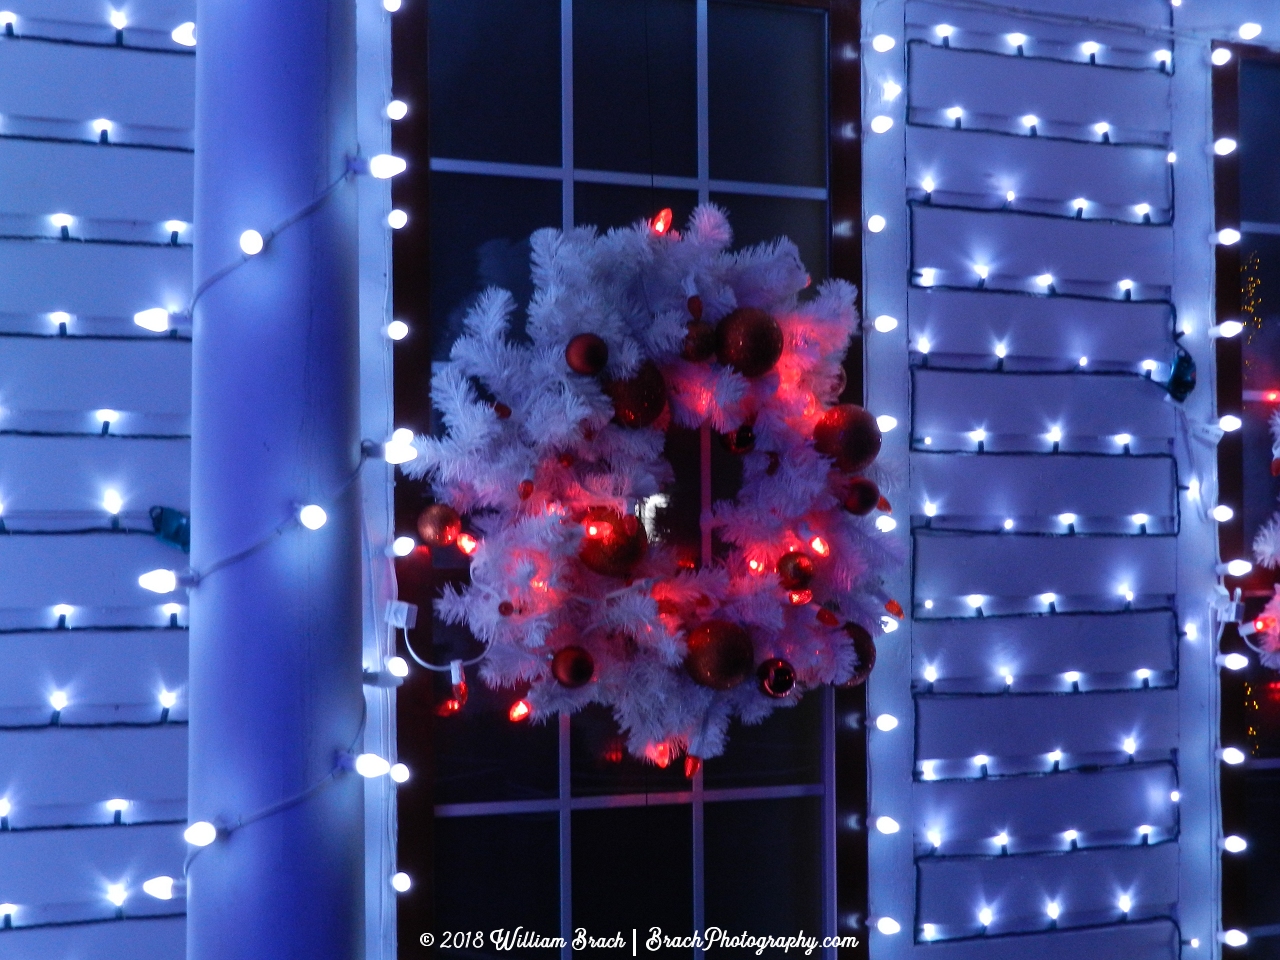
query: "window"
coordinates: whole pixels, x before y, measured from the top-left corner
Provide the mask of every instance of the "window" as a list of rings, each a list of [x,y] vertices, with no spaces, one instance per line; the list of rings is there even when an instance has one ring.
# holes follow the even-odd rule
[[[726,207],[739,247],[790,235],[816,281],[837,273],[858,280],[857,230],[833,231],[832,221],[857,216],[857,144],[830,142],[835,70],[848,70],[844,93],[857,123],[857,57],[830,57],[830,49],[857,49],[857,17],[843,4],[746,3],[723,0],[431,0],[424,14],[396,19],[395,91],[414,111],[395,131],[398,151],[411,159],[411,173],[396,183],[395,201],[411,218],[395,238],[396,312],[414,331],[397,349],[397,423],[427,428],[429,364],[446,358],[471,299],[489,285],[504,286],[523,304],[531,294],[528,235],[544,225],[622,226],[669,206],[680,225],[699,201]],[[712,926],[755,934],[853,932],[836,918],[858,912],[862,880],[836,898],[837,793],[859,809],[864,788],[861,729],[843,723],[852,745],[837,765],[836,715],[859,716],[861,691],[818,691],[757,727],[735,727],[727,752],[687,780],[678,759],[664,768],[631,759],[607,710],[597,707],[540,727],[507,719],[518,692],[485,689],[471,668],[467,706],[453,717],[435,717],[432,703],[448,693],[448,676],[415,671],[399,695],[400,754],[419,775],[400,792],[400,863],[417,884],[401,902],[401,945],[418,944],[422,932],[523,928],[571,940],[576,927],[600,936],[658,927],[675,936]],[[421,627],[409,635],[417,654],[438,664],[477,656],[479,649],[462,630],[428,622],[431,592],[466,570],[427,570],[411,556],[400,567],[401,595],[422,605]],[[402,479],[397,495],[399,525],[411,530],[424,492]],[[856,344],[849,395],[861,397]],[[488,942],[453,955],[497,956]],[[864,872],[865,850],[850,855],[857,874]]]

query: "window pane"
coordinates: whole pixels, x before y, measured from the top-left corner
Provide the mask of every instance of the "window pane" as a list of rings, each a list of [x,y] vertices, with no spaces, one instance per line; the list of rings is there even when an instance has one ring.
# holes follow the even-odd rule
[[[609,709],[592,703],[571,717],[571,791],[573,796],[680,791],[691,790],[690,786],[683,774],[683,759],[675,758],[665,770],[651,763],[636,760],[627,751],[625,741]]]
[[[816,784],[821,782],[822,702],[824,690],[809,691],[794,708],[777,710],[762,723],[754,725],[735,723],[731,726],[726,751],[722,756],[708,760],[704,768],[704,785],[707,789],[746,786],[791,784]]]
[[[797,245],[802,259],[815,284],[826,278],[828,271],[828,223],[827,204],[823,201],[719,193],[711,195],[711,200],[729,211],[729,219],[734,232],[734,247],[744,247],[786,236]]]
[[[708,34],[709,56],[710,172],[712,178],[816,186],[825,186],[827,161],[826,17],[824,12],[779,6],[718,2],[710,4]]]
[[[1274,146],[1280,139],[1280,115],[1275,108],[1280,99],[1280,66],[1241,57],[1239,88],[1239,123],[1241,147],[1239,161],[1240,219],[1247,221],[1280,223],[1280,171],[1274,161]]]
[[[696,192],[643,187],[632,187],[593,183],[576,183],[575,188],[575,221],[579,224],[597,226],[603,231],[613,227],[627,226],[642,218],[649,219],[662,209],[668,207],[673,210],[673,224],[676,229],[682,229],[697,202]]]
[[[491,285],[511,290],[522,313],[532,293],[528,236],[538,228],[561,225],[561,186],[559,182],[499,177],[433,173],[430,180],[430,248],[432,355],[437,360],[448,359],[448,351],[461,330],[462,319],[477,294]]]
[[[486,958],[510,957],[512,953],[493,950],[488,931],[521,926],[544,936],[559,935],[559,896],[558,820],[555,814],[542,815],[438,818],[435,827],[435,932],[438,946],[445,931],[485,931],[485,947],[479,950],[440,951],[444,956]],[[429,956],[431,951],[421,949],[414,940],[413,949],[403,951],[405,956]],[[537,956],[558,956],[555,951],[537,951]]]
[[[754,935],[816,935],[821,929],[821,804],[820,797],[763,801],[708,803],[705,808],[706,922],[710,926],[721,926],[731,934],[745,931]]]
[[[560,3],[556,0],[430,0],[428,54],[431,150],[432,156],[559,166],[561,153]]]
[[[687,936],[692,930],[692,819],[689,805],[577,811],[572,818],[573,864],[573,927],[584,927],[589,933],[603,935],[636,929],[642,954],[644,950],[644,935],[650,927],[659,926],[669,934]],[[680,955],[667,950],[655,956]],[[615,950],[615,956],[629,955]]]
[[[578,168],[696,176],[696,10],[694,0],[594,0],[574,4],[574,165]]]

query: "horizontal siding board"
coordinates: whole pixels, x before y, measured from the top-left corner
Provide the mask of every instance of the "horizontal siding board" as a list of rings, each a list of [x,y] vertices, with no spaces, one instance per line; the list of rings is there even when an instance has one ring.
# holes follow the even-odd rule
[[[11,410],[41,410],[88,411],[104,408],[130,412],[188,415],[191,407],[191,342],[183,340],[105,340],[63,337],[0,337],[0,404]]]
[[[999,852],[990,841],[1000,832],[1010,836],[1010,850],[1015,852],[1027,845],[1044,849],[1047,841],[1057,841],[1061,850],[1061,833],[1074,828],[1087,838],[1100,834],[1137,836],[1137,827],[1147,824],[1161,831],[1177,830],[1177,809],[1170,799],[1170,792],[1178,787],[1174,766],[1161,764],[1074,774],[1070,776],[916,782],[913,787],[917,843],[927,849],[929,830],[942,833],[944,854],[959,847],[972,847],[987,853]]]
[[[0,240],[0,313],[46,313],[57,310],[77,314],[131,318],[137,312],[158,306],[179,313],[189,300],[192,284],[191,248],[164,246],[151,247],[52,241]]]
[[[0,181],[5,186],[1,208],[5,214],[47,215],[61,211],[77,217],[156,222],[176,219],[191,222],[193,206],[193,154],[181,152],[134,149],[100,149],[98,144],[57,143],[0,138]]]
[[[0,45],[0,114],[54,118],[88,122],[101,117],[120,123],[187,129],[194,126],[195,57],[159,55],[112,47],[99,48],[73,45],[6,42]]]
[[[1118,298],[1118,281],[1130,278],[1137,286],[1136,296],[1143,297],[1143,288],[1165,289],[1172,283],[1173,236],[1171,227],[1029,215],[1016,213],[947,209],[918,203],[912,207],[912,268],[941,270],[937,283],[948,286],[976,284],[975,264],[988,266],[994,276],[1026,279],[1028,290],[1034,277],[1047,273],[1055,277],[1060,288],[1067,280],[1097,285]],[[1116,258],[1117,250],[1124,250],[1124,258]]]
[[[1056,359],[1064,366],[1076,364],[1081,356],[1097,361],[1137,363],[1144,359],[1166,357],[1173,316],[1168,304],[1097,300],[984,291],[947,290],[913,287],[908,294],[909,327],[913,344],[926,337],[934,352],[993,356],[995,344],[1004,342],[1010,355]]]
[[[1015,204],[1060,204],[1064,213],[1073,199],[1080,197],[1111,207],[1140,223],[1141,219],[1131,208],[1146,202],[1154,211],[1167,210],[1173,205],[1171,167],[1162,148],[1128,147],[1100,150],[1094,145],[1037,137],[1017,137],[977,131],[957,131],[911,125],[906,130],[907,186],[918,188],[927,176],[936,184],[935,198],[947,197],[949,203],[1001,206],[1008,191],[1016,193]],[[949,199],[953,194],[971,194],[973,200]]]
[[[151,505],[164,505],[187,511],[190,503],[190,440],[105,440],[100,437],[56,437],[0,436],[0,499],[7,517],[28,512],[85,511],[94,514],[94,523],[102,523],[101,503],[105,489],[115,489],[125,498],[129,514],[145,512]]]
[[[14,821],[20,820],[22,805],[42,806],[94,804],[116,797],[139,801],[163,801],[185,798],[187,786],[187,737],[184,725],[146,728],[52,729],[37,731],[0,731],[0,794],[14,803]]]
[[[182,837],[183,825],[147,825],[118,829],[15,832],[0,837],[0,877],[4,878],[4,897],[18,905],[69,904],[105,899],[107,883],[127,883],[133,899],[152,900],[141,889],[142,881],[161,874],[181,879],[186,848]]]
[[[982,754],[995,758],[1043,755],[1060,748],[1065,754],[1120,753],[1125,737],[1136,737],[1140,756],[1174,749],[1178,742],[1177,691],[1149,690],[1131,692],[1020,696],[924,698],[917,701],[917,747],[919,759],[965,759]]]
[[[186,960],[186,924],[183,916],[70,927],[15,931],[4,935],[3,947],[6,960],[144,960]]]
[[[41,608],[63,603],[78,607],[154,608],[176,597],[172,595],[163,597],[143,589],[136,581],[139,575],[155,568],[185,569],[188,560],[179,550],[148,536],[103,533],[99,534],[28,537],[18,536],[0,537],[0,569],[5,573],[0,579],[0,608]]]
[[[38,707],[48,717],[48,696],[53,688],[65,691],[72,701],[96,704],[156,704],[160,690],[182,691],[187,681],[187,633],[182,630],[150,630],[146,631],[53,631],[41,633],[0,635],[0,659],[7,667],[0,675],[0,711]]]
[[[1003,457],[950,457],[916,456],[911,459],[912,514],[921,514],[926,500],[936,505],[939,514],[982,516],[994,518],[1032,516],[1054,518],[1065,511],[1085,517],[1112,517],[1125,520],[1137,512],[1156,517],[1173,515],[1176,505],[1176,463],[1170,458],[1041,456],[1037,455],[1012,455]]]
[[[944,621],[917,620],[913,626],[913,677],[922,678],[926,666],[933,666],[941,679],[997,677],[1008,669],[1016,675],[1053,676],[1076,670],[1083,674],[1126,674],[1143,668],[1159,672],[1174,670],[1177,638],[1175,616],[1169,611],[1134,612],[1111,615],[1092,614],[1013,618],[972,618]]]
[[[1151,71],[1101,70],[1084,65],[945,49],[915,42],[911,45],[909,89],[911,107],[942,110],[955,105],[989,114],[1018,118],[1026,114],[1061,123],[1088,125],[1101,121],[1133,130],[1168,132],[1171,126],[1171,85],[1169,76]]]
[[[961,861],[946,859],[921,861],[919,873],[919,913],[922,921],[967,928],[970,935],[982,933],[976,916],[984,903],[996,914],[990,932],[1046,928],[1045,903],[1057,898],[1064,913],[1059,926],[1070,926],[1073,919],[1095,922],[1103,916],[1117,923],[1123,918],[1116,906],[1119,895],[1128,891],[1134,903],[1134,915],[1165,913],[1178,899],[1178,850],[1174,843],[1154,846],[1079,852],[1070,855],[1045,857],[1007,857]]]

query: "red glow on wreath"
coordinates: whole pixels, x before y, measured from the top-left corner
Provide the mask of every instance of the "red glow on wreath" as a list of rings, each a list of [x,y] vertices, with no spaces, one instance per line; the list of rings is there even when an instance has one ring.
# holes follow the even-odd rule
[[[612,524],[604,521],[590,521],[585,526],[585,532],[587,537],[593,539],[603,539],[608,537],[613,531]]]
[[[1269,390],[1264,393],[1264,401],[1273,403],[1279,401],[1280,401],[1280,391],[1274,390]]]
[[[653,217],[650,223],[651,230],[656,234],[661,235],[667,233],[671,226],[673,221],[673,211],[669,208],[665,208]]]
[[[602,759],[607,763],[612,763],[617,764],[622,762],[625,756],[623,745],[621,740],[615,738],[607,744],[602,754]]]
[[[665,742],[658,743],[650,743],[645,746],[644,753],[645,757],[659,767],[664,769],[670,764],[672,757],[672,751],[669,743]]]
[[[756,559],[752,559],[748,561],[748,566],[752,573],[759,574],[763,572],[766,566],[760,561]]]
[[[1253,626],[1255,631],[1261,633],[1271,633],[1276,631],[1277,625],[1277,618],[1268,615],[1266,616],[1260,616],[1254,619]]]
[[[438,716],[444,717],[454,715],[461,711],[463,705],[462,702],[456,699],[451,698],[444,701],[437,706],[436,712]]]
[[[793,605],[803,605],[812,601],[813,597],[813,591],[806,589],[802,590],[792,591],[789,594],[789,602]]]
[[[814,536],[810,542],[810,546],[815,553],[822,557],[827,557],[831,553],[829,544],[820,536]]]
[[[534,579],[529,583],[532,588],[541,592],[545,592],[549,589],[549,585],[547,581],[542,579]]]
[[[476,552],[479,544],[475,537],[467,533],[462,533],[457,536],[456,543],[458,547],[465,555],[470,556]]]
[[[531,707],[528,701],[524,699],[520,699],[513,703],[509,710],[508,716],[510,721],[514,723],[520,722],[528,718],[531,713]]]

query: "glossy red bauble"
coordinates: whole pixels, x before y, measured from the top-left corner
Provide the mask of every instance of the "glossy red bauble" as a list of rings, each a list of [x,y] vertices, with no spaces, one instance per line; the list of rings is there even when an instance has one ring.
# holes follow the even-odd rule
[[[866,469],[875,459],[880,451],[882,439],[880,430],[875,418],[862,407],[854,404],[840,404],[828,410],[816,424],[814,430],[815,447],[819,452],[833,459],[837,468],[846,472],[855,473]]]
[[[756,671],[761,691],[771,697],[779,699],[787,697],[795,687],[796,679],[796,673],[793,667],[786,660],[779,658],[772,658],[763,662]]]
[[[878,486],[870,479],[863,477],[851,477],[843,487],[841,494],[842,504],[845,510],[857,516],[865,516],[875,510],[881,498]]]
[[[574,689],[584,686],[593,679],[595,668],[594,661],[590,653],[584,648],[574,645],[562,647],[554,654],[551,665],[552,673],[557,682],[563,686]]]
[[[574,373],[593,376],[600,373],[607,366],[609,351],[606,342],[596,334],[582,333],[572,338],[568,343],[565,350],[566,363]]]
[[[444,546],[454,543],[461,531],[461,519],[457,511],[447,504],[434,504],[425,508],[421,513],[417,522],[418,533],[424,543],[434,546]]]
[[[666,384],[657,366],[650,360],[646,360],[633,378],[626,380],[613,380],[604,388],[613,401],[616,420],[624,426],[636,429],[648,426],[659,418],[666,406]]]
[[[584,536],[579,551],[579,557],[584,565],[598,574],[616,577],[627,577],[646,555],[648,542],[644,527],[634,515],[628,514],[624,516],[609,508],[596,507],[588,510],[584,522],[586,530],[598,530],[597,536]]]
[[[814,564],[811,558],[801,552],[789,552],[778,559],[776,569],[782,588],[792,591],[802,589],[810,583],[814,574]]]
[[[754,665],[754,650],[750,636],[742,627],[724,620],[708,620],[693,628],[688,634],[685,668],[690,677],[698,684],[716,690],[728,690],[738,685],[751,675]]]
[[[741,307],[722,319],[716,329],[716,351],[720,363],[730,366],[746,377],[758,377],[772,370],[780,357],[783,349],[783,333],[776,320],[765,311],[752,307]]]
[[[855,654],[858,662],[853,675],[842,685],[848,687],[860,685],[866,681],[875,666],[876,658],[876,647],[870,632],[855,622],[850,622],[845,625],[845,630],[852,639]]]

